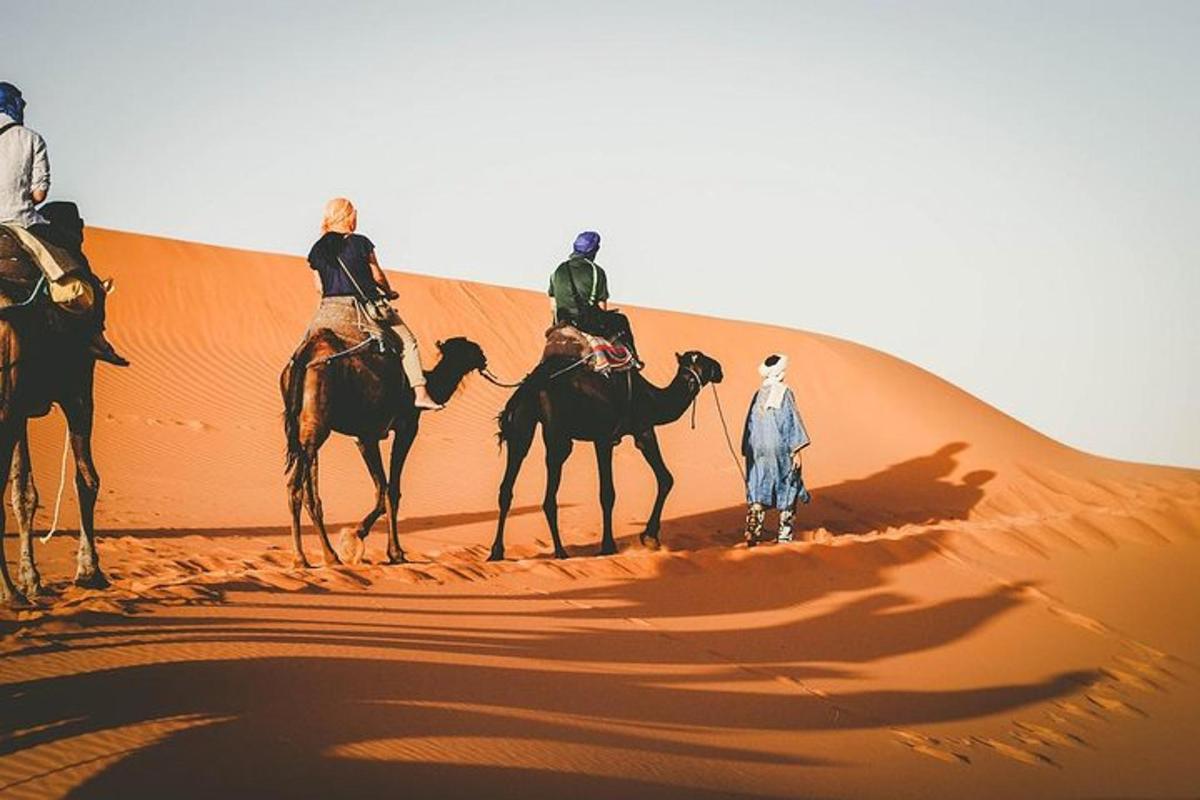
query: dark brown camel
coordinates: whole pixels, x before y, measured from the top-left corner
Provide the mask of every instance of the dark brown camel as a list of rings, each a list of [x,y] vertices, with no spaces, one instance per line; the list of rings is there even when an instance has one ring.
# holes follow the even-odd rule
[[[663,459],[654,427],[678,420],[706,384],[722,382],[721,364],[695,350],[676,357],[679,369],[671,383],[663,388],[653,386],[637,372],[605,377],[583,367],[571,368],[570,358],[547,358],[530,374],[510,398],[499,418],[499,439],[507,448],[507,464],[499,492],[499,521],[489,560],[496,561],[504,559],[504,527],[512,502],[513,486],[540,422],[546,451],[547,481],[543,506],[558,559],[567,557],[558,528],[556,498],[563,466],[577,440],[594,443],[600,481],[600,501],[603,513],[602,555],[614,554],[617,550],[612,528],[612,512],[615,500],[612,466],[613,446],[626,435],[630,435],[655,474],[658,489],[654,506],[640,539],[643,545],[658,548],[662,508],[674,481]]]
[[[300,536],[300,510],[302,502],[320,536],[326,564],[341,563],[329,541],[318,491],[318,451],[333,431],[354,437],[376,488],[376,502],[347,543],[358,554],[372,526],[386,508],[388,523],[387,557],[390,563],[403,563],[404,555],[398,540],[397,523],[402,468],[418,431],[420,412],[414,405],[414,394],[401,367],[399,355],[368,349],[338,357],[356,344],[328,330],[311,332],[281,375],[287,442],[287,483],[296,566],[308,567]],[[432,370],[426,371],[428,393],[440,404],[447,402],[468,372],[486,370],[486,359],[479,345],[460,337],[437,343],[442,358]],[[391,431],[393,435],[389,471],[384,470],[379,443]],[[294,368],[296,363],[307,365],[304,369]]]
[[[16,606],[40,592],[42,586],[33,553],[33,529],[38,496],[32,477],[27,438],[27,419],[46,415],[56,403],[65,414],[75,465],[75,483],[79,506],[80,536],[75,583],[82,587],[103,588],[109,584],[101,570],[95,546],[94,512],[100,481],[91,453],[95,358],[88,354],[86,340],[73,330],[74,322],[46,298],[40,272],[9,233],[0,230],[0,293],[16,302],[0,310],[0,492],[12,474],[13,482],[12,503],[21,532],[18,586],[12,582],[3,550],[4,510],[0,502],[0,600]]]

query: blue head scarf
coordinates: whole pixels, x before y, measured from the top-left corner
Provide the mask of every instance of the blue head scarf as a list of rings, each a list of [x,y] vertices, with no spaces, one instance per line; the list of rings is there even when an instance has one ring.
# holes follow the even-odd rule
[[[0,111],[11,118],[20,125],[24,123],[24,114],[25,102],[19,89],[8,82],[0,82]]]
[[[601,237],[597,232],[591,231],[584,231],[577,236],[574,242],[573,249],[574,253],[590,257],[599,250]]]

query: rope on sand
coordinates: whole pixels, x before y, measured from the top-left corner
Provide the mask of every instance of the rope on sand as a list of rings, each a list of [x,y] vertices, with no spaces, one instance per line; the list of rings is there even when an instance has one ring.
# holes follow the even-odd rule
[[[61,505],[64,493],[68,460],[68,451],[70,443],[70,429],[68,425],[64,437],[64,444],[60,472],[60,479],[54,508],[54,512],[50,530],[40,539],[44,543],[48,543],[57,531],[60,517]]]

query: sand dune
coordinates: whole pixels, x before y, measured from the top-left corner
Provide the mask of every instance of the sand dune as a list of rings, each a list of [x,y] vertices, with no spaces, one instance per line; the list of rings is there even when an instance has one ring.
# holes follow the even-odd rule
[[[617,557],[593,558],[600,537],[594,459],[580,447],[568,465],[559,503],[571,561],[553,562],[540,506],[544,474],[537,444],[518,485],[507,563],[485,564],[502,461],[493,432],[506,392],[470,375],[447,411],[425,418],[404,479],[402,541],[414,563],[382,567],[382,524],[375,528],[364,565],[297,571],[290,568],[277,377],[317,302],[302,260],[108,231],[92,231],[87,246],[98,271],[118,279],[109,326],[134,368],[99,370],[95,445],[104,487],[98,512],[102,561],[115,585],[104,593],[69,588],[73,542],[64,535],[38,551],[53,596],[0,622],[0,794],[17,797],[251,794],[310,796],[403,787],[417,796],[663,796],[1048,797],[1183,796],[1200,788],[1190,744],[1200,733],[1200,596],[1191,585],[1200,563],[1200,473],[1106,460],[1062,446],[925,371],[872,349],[813,333],[639,308],[629,309],[652,382],[670,380],[676,350],[701,349],[725,365],[720,398],[736,438],[762,355],[783,349],[795,364],[790,377],[815,442],[805,459],[814,501],[801,515],[811,543],[737,549],[743,494],[710,389],[699,398],[694,431],[686,417],[660,433],[677,484],[665,511],[663,553],[640,550],[635,539],[653,498],[651,473],[629,442],[617,449]],[[537,358],[546,312],[541,294],[397,273],[402,309],[433,363],[438,339],[464,334],[482,345],[496,374],[519,378]],[[351,442],[336,439],[324,448],[321,476],[327,518],[349,524],[371,506],[370,482]],[[44,507],[54,500],[63,424],[54,417],[33,423],[34,459]],[[69,492],[63,519],[76,519]]]

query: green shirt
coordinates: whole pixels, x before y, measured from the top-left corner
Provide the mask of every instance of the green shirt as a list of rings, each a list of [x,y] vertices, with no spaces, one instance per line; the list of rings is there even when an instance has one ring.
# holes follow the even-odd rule
[[[604,270],[586,257],[576,255],[559,265],[551,276],[548,295],[555,299],[556,315],[559,321],[579,320],[581,312],[609,299],[607,280]]]

